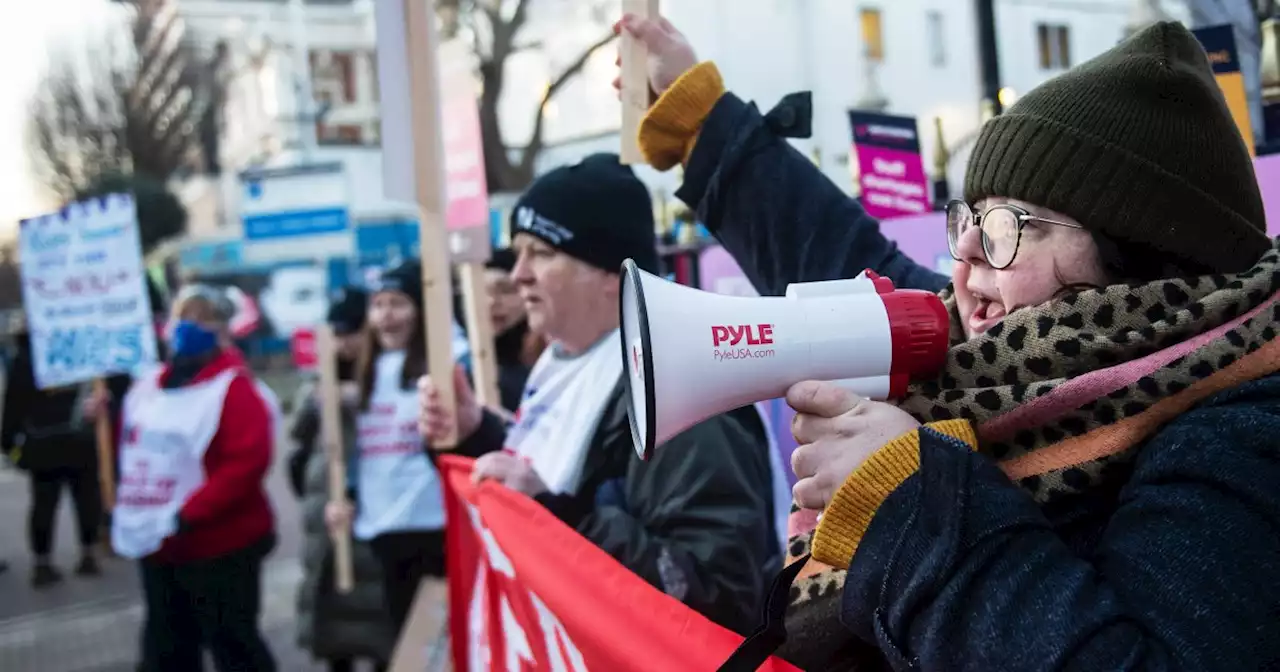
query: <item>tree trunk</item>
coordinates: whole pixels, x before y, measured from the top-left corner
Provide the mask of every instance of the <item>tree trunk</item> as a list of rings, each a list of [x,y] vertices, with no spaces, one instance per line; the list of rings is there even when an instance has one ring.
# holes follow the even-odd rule
[[[588,46],[568,65],[552,79],[545,94],[533,111],[534,119],[533,131],[526,144],[519,149],[518,158],[513,158],[514,147],[508,145],[503,136],[499,114],[499,104],[504,89],[506,60],[520,49],[515,42],[525,23],[529,0],[520,0],[509,18],[504,19],[501,13],[492,8],[471,7],[472,19],[481,14],[488,23],[492,38],[491,53],[481,56],[479,70],[484,89],[478,103],[487,184],[491,192],[520,191],[529,185],[535,177],[537,159],[544,147],[544,126],[543,109],[548,101],[574,77],[579,74],[592,54],[614,39],[611,32]]]

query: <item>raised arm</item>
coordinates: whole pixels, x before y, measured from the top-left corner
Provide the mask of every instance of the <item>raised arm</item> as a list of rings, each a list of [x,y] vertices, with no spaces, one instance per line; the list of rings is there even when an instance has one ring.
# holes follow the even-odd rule
[[[699,63],[685,38],[664,19],[646,21],[627,16],[619,28],[632,31],[650,47],[652,87],[663,93],[641,124],[639,142],[648,162],[659,171],[685,164],[684,182],[676,196],[698,212],[699,219],[720,241],[763,295],[781,295],[789,283],[849,278],[868,268],[892,279],[898,287],[939,291],[949,279],[913,261],[880,233],[878,222],[822,174],[815,165],[786,142],[785,137],[806,134],[811,113],[807,96],[790,96],[771,114],[763,116],[755,106],[726,91],[719,70],[710,62]]]

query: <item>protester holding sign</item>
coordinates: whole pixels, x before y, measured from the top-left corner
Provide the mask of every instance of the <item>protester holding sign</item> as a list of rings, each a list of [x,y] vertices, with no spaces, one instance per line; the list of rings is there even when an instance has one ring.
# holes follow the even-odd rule
[[[372,659],[376,671],[380,672],[390,658],[396,637],[387,618],[379,563],[368,543],[355,542],[351,547],[354,583],[351,592],[342,595],[335,588],[335,552],[324,517],[328,500],[329,461],[325,451],[319,448],[321,430],[319,385],[310,380],[299,389],[300,402],[289,434],[298,446],[290,457],[290,482],[301,502],[301,515],[304,538],[302,551],[303,577],[298,587],[297,624],[298,644],[326,663],[330,672],[350,672],[358,659]],[[365,290],[349,286],[330,302],[327,320],[335,336],[337,377],[341,387],[344,437],[343,444],[349,466],[356,460],[356,426],[354,417],[360,396],[355,372],[364,343],[368,298]]]
[[[123,557],[139,559],[146,610],[143,637],[144,658],[141,669],[153,672],[202,669],[203,649],[208,648],[219,670],[276,670],[275,662],[259,631],[262,562],[275,545],[274,518],[265,490],[279,410],[273,394],[254,379],[233,344],[229,324],[235,308],[220,290],[199,285],[185,287],[174,302],[167,362],[158,370],[137,378],[124,399],[121,427],[120,485],[112,523],[112,547]]]
[[[364,330],[368,308],[368,294],[363,288],[348,287],[343,289],[331,300],[326,319],[335,337],[337,374],[344,407],[355,408],[359,398],[356,369],[366,337]],[[296,496],[303,497],[307,490],[306,484],[308,471],[314,455],[320,431],[320,418],[319,387],[313,378],[298,389],[295,417],[289,435],[297,444],[289,459],[289,477],[291,488]]]
[[[325,515],[331,529],[344,532],[352,528],[356,540],[369,543],[381,566],[385,607],[398,634],[407,620],[419,584],[425,576],[445,576],[444,526],[445,520],[440,477],[417,430],[417,379],[425,374],[426,354],[423,314],[422,270],[415,260],[385,271],[373,288],[369,305],[367,334],[356,374],[358,399],[355,422],[357,459],[348,477],[353,484],[349,502],[330,502]]]
[[[464,376],[455,374],[458,410],[452,417],[443,410],[431,381],[423,381],[423,431],[429,439],[457,429],[460,453],[479,456],[474,473],[477,480],[492,479],[532,497],[645,580],[726,627],[743,632],[750,627],[762,601],[767,574],[780,563],[771,496],[769,446],[761,418],[751,406],[713,418],[674,438],[648,463],[637,458],[629,430],[620,357],[618,270],[627,257],[652,272],[658,266],[652,210],[647,189],[615,155],[598,154],[543,175],[523,194],[510,220],[517,261],[512,272],[533,330],[546,334],[551,342],[531,371],[516,422],[511,428],[478,406]]]
[[[952,315],[952,348],[938,379],[918,384],[897,406],[860,399],[830,383],[806,382],[793,387],[787,399],[796,410],[795,499],[805,510],[791,552],[818,560],[801,570],[788,617],[785,656],[808,670],[880,668],[935,670],[1100,669],[1260,670],[1280,660],[1280,582],[1275,571],[1280,552],[1280,462],[1275,437],[1280,430],[1280,243],[1269,242],[1253,167],[1199,44],[1180,24],[1159,23],[1031,92],[983,128],[970,157],[963,200],[948,205],[948,232],[957,270],[942,296]],[[684,37],[667,22],[627,18],[621,23],[650,47],[652,86],[662,94],[640,128],[641,146],[655,168],[687,165],[680,197],[695,208],[763,292],[776,293],[790,282],[848,277],[870,265],[906,287],[945,283],[894,250],[869,217],[782,138],[807,109],[763,116],[725,89],[713,64],[699,64]]]
[[[28,520],[28,543],[34,558],[31,580],[33,587],[43,588],[61,581],[63,577],[52,561],[58,505],[64,488],[69,490],[73,501],[82,553],[75,573],[84,576],[97,576],[100,570],[94,551],[103,512],[93,423],[80,412],[91,391],[89,382],[39,390],[33,372],[31,335],[25,328],[16,335],[15,353],[9,364],[3,402],[3,428],[0,432],[0,445],[6,449],[17,466],[28,473],[31,497]]]

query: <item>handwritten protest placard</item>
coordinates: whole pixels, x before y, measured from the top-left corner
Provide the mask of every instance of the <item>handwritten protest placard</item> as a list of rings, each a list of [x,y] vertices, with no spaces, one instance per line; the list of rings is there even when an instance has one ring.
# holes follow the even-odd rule
[[[76,383],[115,373],[128,372],[157,360],[156,339],[146,287],[134,199],[128,195],[117,194],[69,205],[59,212],[21,221],[19,243],[24,304],[32,343],[35,380],[41,389]]]

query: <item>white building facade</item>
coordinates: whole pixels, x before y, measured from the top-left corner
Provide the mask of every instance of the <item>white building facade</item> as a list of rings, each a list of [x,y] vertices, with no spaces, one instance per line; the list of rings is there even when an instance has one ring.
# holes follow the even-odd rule
[[[849,109],[868,108],[917,117],[926,169],[932,175],[937,119],[953,156],[947,172],[954,193],[962,183],[966,146],[982,121],[975,3],[963,0],[665,0],[664,14],[687,34],[701,58],[716,61],[732,91],[766,109],[791,91],[812,90],[815,110],[813,138],[796,142],[834,182],[851,191]],[[253,165],[271,167],[338,161],[346,164],[354,219],[413,215],[410,209],[382,198],[372,0],[176,0],[188,27],[209,42],[226,41],[232,61],[221,151],[226,174],[218,190],[218,207],[207,204],[192,214],[194,237],[231,237],[238,234],[238,171]],[[1135,21],[1188,18],[1184,0],[996,0],[996,36],[1006,103],[1049,78],[1113,46]],[[519,148],[529,140],[537,107],[550,79],[606,31],[617,14],[617,0],[534,0],[520,42],[538,45],[510,58],[500,113],[506,145]],[[545,109],[545,150],[538,163],[541,171],[595,151],[616,151],[619,107],[610,83],[616,74],[614,45],[599,50]],[[678,178],[640,170],[658,198],[670,198]]]

